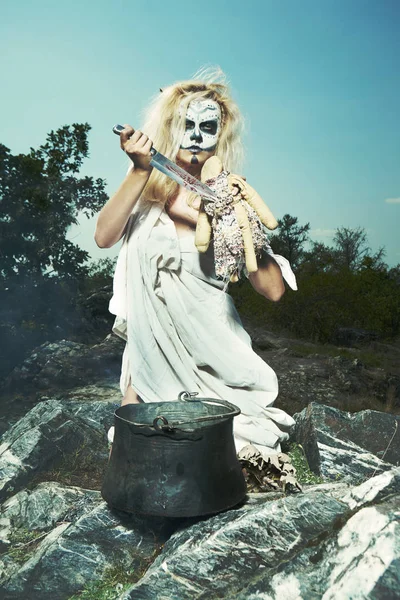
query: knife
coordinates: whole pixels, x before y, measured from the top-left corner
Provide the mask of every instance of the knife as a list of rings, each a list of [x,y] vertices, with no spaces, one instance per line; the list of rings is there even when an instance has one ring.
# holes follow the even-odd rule
[[[208,186],[167,158],[152,147],[150,153],[152,155],[152,159],[150,165],[157,169],[189,190],[201,196],[203,200],[213,202],[219,199],[218,198],[214,191]],[[115,134],[120,135],[120,134],[124,128],[124,126],[116,124],[112,130]]]

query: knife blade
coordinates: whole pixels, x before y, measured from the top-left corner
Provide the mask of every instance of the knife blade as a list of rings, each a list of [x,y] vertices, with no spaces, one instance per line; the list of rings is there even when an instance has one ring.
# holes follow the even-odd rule
[[[152,166],[166,175],[187,189],[201,196],[204,201],[215,202],[218,198],[214,191],[208,186],[189,173],[172,161],[160,153],[153,147],[150,152],[152,156],[150,164]],[[113,127],[112,131],[119,136],[124,127],[118,124]]]

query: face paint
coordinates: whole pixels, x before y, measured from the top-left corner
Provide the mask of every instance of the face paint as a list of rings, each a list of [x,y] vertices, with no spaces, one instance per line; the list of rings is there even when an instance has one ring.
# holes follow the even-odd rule
[[[186,116],[186,129],[181,144],[181,149],[189,150],[194,154],[204,151],[211,151],[215,149],[218,139],[221,126],[221,110],[219,105],[215,100],[208,100],[193,101],[188,105]]]

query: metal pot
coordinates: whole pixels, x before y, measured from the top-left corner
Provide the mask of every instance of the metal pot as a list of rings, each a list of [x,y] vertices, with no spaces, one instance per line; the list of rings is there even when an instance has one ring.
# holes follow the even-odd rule
[[[115,429],[113,446],[102,487],[102,496],[110,506],[123,511],[164,517],[190,517],[216,513],[237,505],[246,496],[246,485],[236,453],[233,435],[233,417],[241,413],[238,408],[226,401],[206,398],[194,398],[195,394],[182,391],[177,401],[153,403],[127,404],[115,410]]]

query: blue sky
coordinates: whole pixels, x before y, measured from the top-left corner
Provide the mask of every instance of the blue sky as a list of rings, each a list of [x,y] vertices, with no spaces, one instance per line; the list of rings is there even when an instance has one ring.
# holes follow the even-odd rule
[[[1,80],[0,141],[16,153],[41,145],[50,130],[75,122],[90,122],[90,155],[81,174],[105,178],[111,195],[125,176],[127,162],[110,127],[117,122],[139,126],[143,109],[160,87],[189,77],[204,64],[218,64],[227,73],[236,99],[246,119],[246,159],[243,172],[278,218],[287,213],[298,217],[302,224],[310,221],[313,239],[330,244],[335,227],[365,227],[373,252],[385,245],[390,266],[400,262],[399,226],[400,202],[400,0],[289,0],[277,3],[269,0],[184,2],[180,0],[140,2],[134,0],[46,2],[38,0],[6,0],[2,5],[0,26]],[[93,240],[95,221],[82,218],[78,227],[73,227],[68,235],[97,258],[117,255],[119,244],[108,250],[98,249]]]

